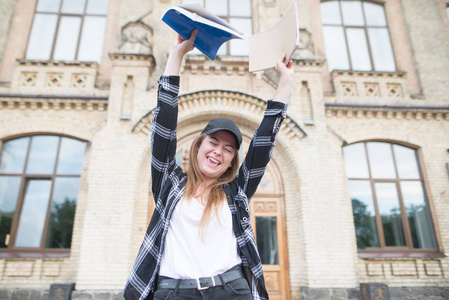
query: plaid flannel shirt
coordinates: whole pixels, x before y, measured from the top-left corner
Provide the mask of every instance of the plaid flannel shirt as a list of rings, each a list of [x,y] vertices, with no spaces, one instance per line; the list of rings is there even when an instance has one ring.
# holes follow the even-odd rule
[[[158,101],[153,120],[151,141],[152,147],[152,190],[156,206],[133,268],[123,292],[125,299],[130,300],[140,300],[149,299],[154,290],[154,285],[157,279],[166,237],[170,224],[170,219],[177,203],[184,195],[187,177],[175,160],[178,108],[179,76],[161,76],[159,80]],[[251,142],[245,159],[241,166],[235,179],[230,183],[223,186],[232,215],[233,229],[239,246],[238,252],[242,259],[243,269],[252,291],[253,299],[257,300],[268,299],[268,295],[265,285],[262,269],[262,265],[250,220],[249,203],[265,171],[267,164],[271,158],[275,141],[275,137],[286,114],[287,105],[277,101],[268,101],[264,117]]]

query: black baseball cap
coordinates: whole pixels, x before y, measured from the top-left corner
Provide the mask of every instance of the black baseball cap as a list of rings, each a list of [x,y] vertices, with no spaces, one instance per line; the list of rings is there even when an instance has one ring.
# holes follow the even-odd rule
[[[242,142],[242,136],[240,131],[236,124],[231,120],[226,118],[216,118],[211,120],[203,130],[202,133],[205,133],[209,135],[218,131],[225,130],[229,132],[233,135],[236,140],[236,145],[237,149],[240,149],[240,146]]]

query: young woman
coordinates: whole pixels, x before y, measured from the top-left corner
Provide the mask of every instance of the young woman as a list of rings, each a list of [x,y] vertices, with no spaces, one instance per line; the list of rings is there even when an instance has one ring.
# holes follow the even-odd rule
[[[273,100],[268,102],[263,119],[252,140],[246,157],[240,168],[238,152],[242,141],[242,135],[233,121],[221,118],[212,120],[191,145],[188,170],[185,174],[175,161],[180,66],[185,54],[192,50],[196,32],[193,31],[189,40],[178,37],[171,50],[163,76],[159,78],[158,101],[152,127],[152,190],[156,206],[142,245],[124,291],[124,296],[126,300],[161,299],[269,299],[263,276],[261,263],[250,222],[249,201],[254,194],[272,154],[276,135],[285,116],[288,100],[293,84],[293,72],[291,59],[286,66],[281,58],[275,68],[280,77],[278,87]]]

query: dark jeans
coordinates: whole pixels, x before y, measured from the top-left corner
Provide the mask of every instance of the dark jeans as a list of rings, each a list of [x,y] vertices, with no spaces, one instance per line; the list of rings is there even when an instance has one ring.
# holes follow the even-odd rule
[[[227,300],[231,299],[236,300],[251,300],[252,298],[251,292],[248,283],[245,278],[241,278],[236,280],[229,282],[223,286],[217,286],[209,288],[204,290],[190,289],[164,289],[156,290],[154,296],[154,300],[163,300],[167,299],[172,300],[198,300],[202,299],[215,300]]]

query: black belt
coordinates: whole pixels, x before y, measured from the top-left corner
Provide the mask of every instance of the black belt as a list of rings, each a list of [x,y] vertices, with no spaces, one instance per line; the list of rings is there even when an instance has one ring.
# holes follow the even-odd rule
[[[227,283],[244,277],[241,269],[227,271],[223,274],[210,277],[205,277],[197,279],[181,279],[159,278],[157,285],[157,289],[176,289],[179,281],[178,289],[195,289],[202,290],[207,289],[211,287],[217,286],[221,286]]]

